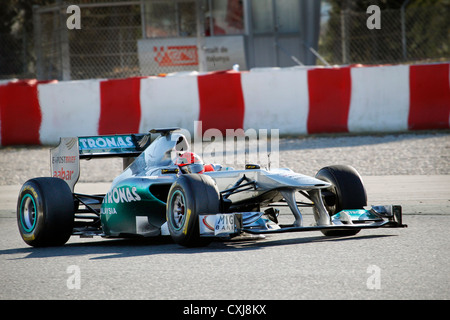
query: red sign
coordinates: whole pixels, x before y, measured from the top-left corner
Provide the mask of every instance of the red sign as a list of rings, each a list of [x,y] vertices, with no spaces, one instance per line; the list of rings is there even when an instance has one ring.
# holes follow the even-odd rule
[[[197,48],[194,44],[190,46],[154,46],[153,50],[156,54],[154,59],[160,67],[177,66],[181,66],[198,65],[198,59]]]

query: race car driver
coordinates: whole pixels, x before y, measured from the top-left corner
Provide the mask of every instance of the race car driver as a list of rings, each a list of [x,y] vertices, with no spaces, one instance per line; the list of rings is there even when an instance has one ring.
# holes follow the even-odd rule
[[[201,157],[194,153],[190,152],[185,152],[180,154],[179,154],[175,161],[175,163],[179,168],[182,173],[196,173],[201,174],[205,172],[215,171],[219,171],[223,170],[222,165],[218,164],[206,164],[202,161]],[[233,168],[227,168],[224,170],[229,170]]]

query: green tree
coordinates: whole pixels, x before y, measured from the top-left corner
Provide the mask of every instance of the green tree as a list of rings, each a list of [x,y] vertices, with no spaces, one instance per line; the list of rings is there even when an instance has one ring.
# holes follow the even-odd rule
[[[0,7],[0,77],[27,76],[31,76],[33,66],[29,64],[33,60],[33,25],[32,21],[34,5],[47,5],[55,2],[55,0],[2,0]]]

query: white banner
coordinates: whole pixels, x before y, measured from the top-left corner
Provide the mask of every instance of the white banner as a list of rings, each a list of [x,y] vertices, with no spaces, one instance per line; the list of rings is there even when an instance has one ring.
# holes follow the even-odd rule
[[[141,74],[144,76],[154,75],[160,73],[167,73],[183,71],[198,71],[199,57],[197,50],[197,38],[158,38],[156,39],[142,39],[138,41],[138,51]],[[246,63],[243,36],[222,36],[218,37],[205,37],[205,52],[207,71],[228,70],[232,69],[234,64],[238,64],[241,70],[246,70]]]

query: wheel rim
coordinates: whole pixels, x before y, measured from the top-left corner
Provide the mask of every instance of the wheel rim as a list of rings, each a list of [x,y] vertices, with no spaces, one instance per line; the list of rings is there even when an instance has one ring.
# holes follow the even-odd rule
[[[36,212],[36,204],[32,196],[28,194],[22,198],[20,209],[20,221],[23,229],[27,232],[32,232],[35,227],[37,219]]]
[[[186,205],[184,196],[182,192],[177,190],[172,196],[171,201],[171,223],[175,230],[180,230],[184,225],[186,217]]]

